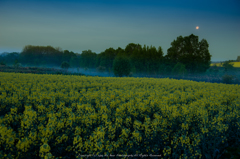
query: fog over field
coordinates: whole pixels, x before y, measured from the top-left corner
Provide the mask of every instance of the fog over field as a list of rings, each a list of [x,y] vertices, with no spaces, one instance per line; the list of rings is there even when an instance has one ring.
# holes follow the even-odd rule
[[[81,73],[86,75],[95,76],[110,77],[115,77],[113,72],[110,73],[105,71],[106,72],[100,72],[95,69],[90,69],[86,70],[83,68],[79,68],[79,70],[76,68],[69,68],[68,71],[70,73]],[[62,69],[59,67],[52,67],[56,69]]]

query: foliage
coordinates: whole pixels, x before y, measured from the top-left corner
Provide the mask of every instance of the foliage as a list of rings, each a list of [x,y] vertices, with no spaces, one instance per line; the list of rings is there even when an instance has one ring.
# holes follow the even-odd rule
[[[66,62],[70,63],[71,58],[75,58],[74,57],[76,58],[77,57],[75,53],[71,51],[69,52],[68,50],[64,50],[62,58],[62,61],[66,61]]]
[[[192,34],[189,36],[184,37],[180,36],[175,40],[171,43],[171,47],[167,50],[167,53],[166,58],[170,60],[174,63],[180,62],[185,65],[187,70],[191,73],[195,73],[206,72],[206,71],[210,66],[211,55],[210,54],[208,49],[209,45],[207,41],[208,40],[202,39],[199,43],[198,41],[198,37]]]
[[[172,71],[173,74],[182,75],[184,75],[187,71],[185,68],[185,67],[182,63],[178,62],[174,67]]]
[[[14,61],[16,60],[20,60],[19,59],[20,54],[16,52],[11,52],[13,53],[9,53],[1,54],[0,57],[0,61],[4,62],[6,65],[14,65]]]
[[[68,62],[64,61],[63,63],[62,61],[61,68],[68,69],[70,66]]]
[[[6,66],[6,62],[2,61],[1,60],[0,65],[2,65]]]
[[[142,48],[140,44],[129,43],[125,48],[124,53],[125,56],[130,57],[132,54],[134,50],[140,51]]]
[[[214,64],[212,68],[209,68],[209,72],[212,73],[214,73],[216,75],[219,71],[219,69],[215,63],[215,66]]]
[[[129,58],[128,58],[124,56],[119,56],[117,57],[116,57],[113,63],[113,67],[114,75],[118,77],[121,77],[125,75],[128,76],[130,74],[131,68],[131,64]]]
[[[84,67],[82,68],[86,67],[91,68],[95,68],[96,66],[97,55],[96,53],[91,51],[92,50],[85,50],[83,51],[82,52],[82,53],[80,57],[80,67]]]
[[[59,66],[62,62],[63,53],[60,48],[54,48],[51,46],[38,46],[26,45],[23,49],[23,50],[20,55],[20,59],[21,63],[27,64],[30,65],[36,65],[42,64],[42,61],[47,61],[45,62],[50,64],[48,65],[55,66]],[[37,62],[38,61],[40,62]]]
[[[240,56],[237,56],[237,61],[240,62]]]
[[[231,84],[232,83],[235,76],[229,75],[224,75],[222,78],[223,82],[227,84]]]
[[[229,63],[232,62],[230,60],[225,62],[221,65],[224,67],[225,71],[233,70],[234,69],[233,64]]]
[[[131,65],[137,70],[135,70],[137,73],[142,72],[147,72],[151,73],[156,72],[158,71],[161,63],[162,63],[163,59],[163,54],[161,46],[160,48],[159,46],[158,51],[155,47],[151,46],[149,47],[145,45],[144,44],[143,48],[139,45],[131,43],[131,44],[126,47],[126,49],[131,51],[133,51],[125,54],[127,55],[125,56],[130,57]]]
[[[183,64],[188,72],[195,73],[201,72],[205,72],[209,67],[209,62],[212,56],[209,54],[207,41],[204,39],[198,42],[198,37],[192,34],[189,36],[184,37],[180,36],[175,40],[171,43],[171,47],[169,48],[166,56],[163,56],[163,52],[161,47],[148,46],[144,45],[143,48],[140,44],[130,43],[123,49],[119,47],[116,50],[111,47],[102,52],[98,54],[89,50],[84,50],[81,54],[75,53],[71,51],[65,50],[63,51],[59,48],[55,48],[51,46],[38,46],[26,45],[20,54],[16,53],[7,54],[3,57],[1,57],[0,61],[6,61],[6,64],[11,61],[12,62],[17,59],[24,65],[33,66],[44,66],[48,67],[56,66],[60,66],[62,63],[64,61],[69,63],[70,67],[81,67],[96,68],[102,66],[106,68],[106,70],[113,70],[113,62],[117,56],[125,56],[129,58],[131,67],[133,68],[132,73],[143,73],[156,74],[158,73],[171,74],[175,64],[179,62]]]

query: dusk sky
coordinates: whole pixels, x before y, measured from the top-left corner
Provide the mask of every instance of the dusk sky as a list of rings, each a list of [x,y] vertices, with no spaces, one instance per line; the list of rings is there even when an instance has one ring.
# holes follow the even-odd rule
[[[171,42],[179,36],[188,36],[191,34],[197,35],[199,40],[206,39],[209,44],[209,51],[212,56],[211,61],[215,61],[236,60],[240,53],[240,0],[138,0],[58,0],[0,0],[0,53],[5,52],[21,52],[25,45],[32,45],[45,46],[49,45],[78,53],[82,53],[82,51],[90,49],[94,52],[99,53],[110,47],[116,49],[120,47],[124,49],[129,43],[158,47],[161,46],[165,56],[169,47],[171,47]],[[199,25],[199,29],[195,28]]]

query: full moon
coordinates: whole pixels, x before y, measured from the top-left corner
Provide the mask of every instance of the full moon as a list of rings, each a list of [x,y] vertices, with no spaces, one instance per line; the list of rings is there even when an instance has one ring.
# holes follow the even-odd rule
[[[196,29],[199,29],[199,26],[197,26]]]

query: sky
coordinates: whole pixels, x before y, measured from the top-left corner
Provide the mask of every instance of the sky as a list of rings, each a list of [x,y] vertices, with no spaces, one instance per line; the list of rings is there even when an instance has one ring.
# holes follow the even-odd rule
[[[0,0],[0,53],[5,52],[21,52],[26,45],[59,47],[63,50],[73,51],[75,53],[82,53],[82,51],[90,49],[94,52],[99,53],[111,47],[115,49],[119,47],[124,48],[130,43],[157,47],[161,46],[165,57],[167,53],[167,49],[171,47],[171,42],[179,36],[187,36],[193,34],[199,37],[199,41],[206,39],[209,44],[209,51],[212,56],[211,61],[215,61],[236,60],[240,53],[240,0],[202,0],[200,1],[192,0],[98,0]],[[199,25],[199,29],[195,28]]]

